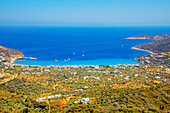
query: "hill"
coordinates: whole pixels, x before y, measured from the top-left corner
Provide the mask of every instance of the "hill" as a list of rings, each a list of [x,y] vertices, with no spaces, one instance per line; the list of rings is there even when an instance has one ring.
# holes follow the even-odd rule
[[[134,48],[137,48],[151,51],[155,53],[157,53],[166,52],[164,53],[170,52],[170,37],[166,37],[166,38],[157,39],[156,41],[153,41],[149,43],[139,45]]]
[[[132,37],[126,38],[127,39],[149,39],[158,40],[164,38],[170,37],[170,33],[166,34],[154,35],[150,35],[144,34]]]
[[[5,47],[1,46],[0,47],[0,53],[3,54],[4,54],[9,57],[13,55],[19,55],[24,56],[23,53],[17,50]]]

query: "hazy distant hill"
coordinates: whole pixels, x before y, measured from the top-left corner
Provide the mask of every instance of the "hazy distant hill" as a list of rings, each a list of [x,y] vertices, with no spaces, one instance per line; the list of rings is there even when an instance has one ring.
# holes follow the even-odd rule
[[[149,43],[143,44],[136,46],[136,48],[138,48],[151,51],[155,53],[166,52],[170,52],[170,37],[163,38],[162,36],[162,38],[158,37],[159,38],[155,41]]]
[[[19,55],[23,56],[23,53],[17,50],[5,47],[1,46],[0,47],[0,53],[2,53],[9,57],[12,55]]]
[[[129,39],[151,39],[158,40],[164,38],[170,37],[170,32],[169,34],[165,34],[155,35],[150,35],[144,34],[132,37],[126,38]]]

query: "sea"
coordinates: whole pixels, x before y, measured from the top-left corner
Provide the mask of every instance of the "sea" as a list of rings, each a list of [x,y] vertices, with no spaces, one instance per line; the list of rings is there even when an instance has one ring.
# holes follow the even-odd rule
[[[51,65],[59,66],[68,65],[105,65],[128,64],[139,64],[139,62],[133,60],[136,57],[149,54],[148,52],[136,50],[130,48],[140,44],[148,43],[154,40],[137,39],[129,40],[125,38],[143,34],[163,34],[170,33],[170,27],[163,26],[149,27],[130,27],[125,26],[119,27],[81,27],[77,26],[73,27],[65,26],[66,27],[43,26],[0,26],[0,45],[18,50],[22,52],[25,57],[32,57],[37,58],[37,60],[29,59],[17,59],[16,64],[35,65],[40,65],[44,66]]]

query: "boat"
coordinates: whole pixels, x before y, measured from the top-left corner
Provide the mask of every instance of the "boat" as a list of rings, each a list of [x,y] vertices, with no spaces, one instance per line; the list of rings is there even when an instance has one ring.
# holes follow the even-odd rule
[[[70,59],[71,58],[67,59],[70,60]]]
[[[83,53],[82,57],[84,57],[84,51],[83,49]]]
[[[124,46],[122,43],[122,48]]]
[[[57,61],[59,60],[54,60]]]
[[[68,61],[66,59],[63,61]]]
[[[75,54],[74,52],[73,54]]]

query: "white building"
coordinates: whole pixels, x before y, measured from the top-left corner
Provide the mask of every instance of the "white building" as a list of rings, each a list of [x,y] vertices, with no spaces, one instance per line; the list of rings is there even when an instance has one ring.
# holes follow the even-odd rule
[[[139,76],[137,75],[139,74],[134,74],[135,77]]]
[[[86,103],[91,99],[89,98],[82,98],[80,102],[82,103]]]
[[[160,79],[160,77],[158,76],[156,76],[155,79]]]
[[[78,73],[76,72],[70,72],[71,75],[76,75]]]
[[[84,76],[83,79],[88,79],[89,77],[88,76]]]

